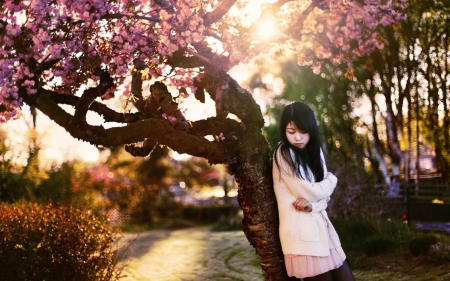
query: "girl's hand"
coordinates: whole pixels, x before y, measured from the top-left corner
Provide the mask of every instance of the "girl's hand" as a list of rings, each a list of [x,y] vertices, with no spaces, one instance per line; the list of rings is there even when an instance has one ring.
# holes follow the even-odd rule
[[[311,212],[312,210],[312,205],[306,199],[302,198],[299,198],[292,203],[292,204],[296,210],[300,211]]]

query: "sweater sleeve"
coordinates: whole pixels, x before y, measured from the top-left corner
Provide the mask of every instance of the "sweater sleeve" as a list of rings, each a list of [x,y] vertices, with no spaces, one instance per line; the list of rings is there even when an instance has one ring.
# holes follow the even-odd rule
[[[310,202],[317,202],[330,196],[334,190],[336,186],[337,182],[337,178],[333,174],[328,172],[324,179],[321,181],[312,183],[299,177],[297,174],[292,172],[287,163],[282,156],[280,150],[278,149],[275,156],[277,159],[280,166],[280,179],[273,179],[284,181],[286,185],[294,196],[296,198],[304,198]],[[321,205],[323,208],[323,203],[320,203]]]
[[[316,202],[311,202],[312,210],[311,212],[317,213],[322,211],[326,209],[328,205],[327,206],[328,200],[329,202],[331,198],[330,197],[326,197],[326,198],[320,200]],[[320,152],[324,173],[325,174],[327,174],[328,171],[327,170],[326,164],[324,156],[322,149],[321,148]]]
[[[327,207],[327,203],[330,199],[330,197],[328,197],[323,199],[322,199],[316,202],[310,202],[310,203],[312,207],[312,211],[310,212],[316,213],[320,212],[326,209]]]

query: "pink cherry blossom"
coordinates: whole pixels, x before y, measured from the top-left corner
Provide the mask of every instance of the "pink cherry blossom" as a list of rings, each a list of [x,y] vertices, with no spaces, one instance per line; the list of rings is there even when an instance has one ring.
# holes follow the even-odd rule
[[[168,120],[173,123],[174,121],[175,123],[177,119],[175,117],[167,115],[168,114],[164,113],[163,112],[162,117]]]
[[[310,1],[287,1],[276,15],[279,33],[271,36],[269,40],[255,37],[248,31],[254,22],[244,23],[243,18],[250,18],[239,9],[247,3],[238,1],[234,10],[211,24],[204,22],[205,12],[215,8],[215,1],[186,0],[168,1],[169,7],[161,7],[153,1],[111,0],[42,0],[17,1],[7,0],[2,3],[0,29],[5,31],[0,33],[0,100],[3,110],[0,114],[0,122],[6,121],[18,114],[23,103],[18,91],[23,88],[27,94],[35,94],[44,89],[50,89],[58,94],[76,95],[79,88],[98,81],[91,70],[99,68],[109,72],[116,86],[106,90],[102,98],[107,99],[118,94],[126,94],[134,59],[139,58],[148,66],[147,72],[152,79],[163,79],[175,87],[183,87],[192,93],[196,91],[193,81],[198,74],[205,70],[201,67],[186,69],[169,66],[171,56],[181,49],[186,50],[183,56],[196,58],[205,63],[216,63],[212,58],[220,58],[220,63],[214,66],[217,70],[226,72],[239,63],[246,63],[256,56],[270,52],[272,48],[287,48],[296,52],[299,64],[311,66],[317,73],[321,68],[321,60],[330,59],[334,64],[348,63],[358,57],[383,46],[383,42],[375,31],[377,26],[394,24],[406,17],[402,12],[407,0],[396,1],[372,0],[325,1],[329,6],[327,10],[316,10],[305,23],[303,32],[287,32],[296,28],[303,12]],[[199,43],[205,44],[211,54],[207,58],[193,46]],[[39,73],[35,72],[36,65],[48,65],[48,67]],[[292,34],[290,39],[284,34]]]

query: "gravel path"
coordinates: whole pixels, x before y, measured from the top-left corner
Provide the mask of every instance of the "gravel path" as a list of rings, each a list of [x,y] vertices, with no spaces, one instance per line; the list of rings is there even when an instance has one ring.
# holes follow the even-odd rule
[[[259,261],[252,246],[250,245],[242,231],[211,232],[207,226],[171,231],[153,231],[136,234],[125,234],[121,242],[133,241],[126,255],[126,266],[123,272],[124,277],[120,280],[129,281],[142,281],[146,280],[159,281],[215,280],[239,280],[252,281],[263,280]]]

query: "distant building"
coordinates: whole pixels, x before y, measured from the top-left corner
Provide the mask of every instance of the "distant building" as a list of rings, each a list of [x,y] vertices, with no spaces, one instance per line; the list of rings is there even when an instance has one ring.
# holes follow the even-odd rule
[[[420,142],[419,159],[419,165],[420,169],[419,178],[419,182],[423,183],[432,184],[441,184],[441,175],[437,173],[436,159],[436,155],[434,149],[430,145]],[[410,182],[415,182],[417,175],[416,163],[417,155],[416,150],[412,150],[410,154]]]
[[[419,155],[420,153],[419,158],[420,174],[426,174],[435,173],[437,170],[435,158],[436,157],[434,149],[430,146],[421,142],[420,144]],[[413,149],[410,154],[410,168],[411,174],[417,175],[416,164],[417,154],[415,149]]]

